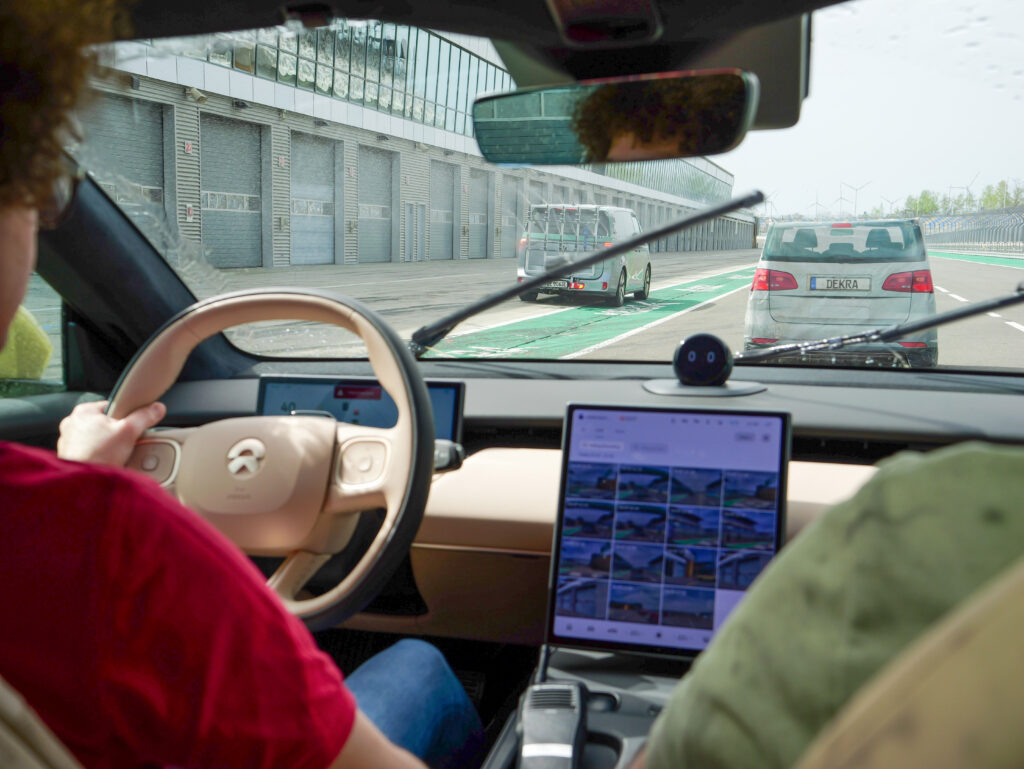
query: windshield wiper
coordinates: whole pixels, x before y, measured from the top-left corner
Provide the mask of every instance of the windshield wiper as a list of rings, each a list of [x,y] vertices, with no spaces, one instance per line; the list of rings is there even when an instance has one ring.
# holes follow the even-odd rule
[[[907,335],[1008,306],[1024,303],[1024,281],[1017,286],[1015,293],[977,302],[945,312],[935,314],[923,319],[815,341],[781,344],[766,348],[736,353],[733,357],[736,362],[762,361],[794,354],[800,355],[820,351],[834,351],[853,345],[895,341]]]
[[[641,234],[634,238],[597,251],[576,262],[567,262],[553,268],[543,274],[488,295],[465,307],[417,330],[409,342],[409,348],[417,358],[439,342],[461,322],[481,312],[522,294],[538,288],[555,279],[568,276],[581,269],[628,252],[640,246],[660,239],[679,231],[740,209],[754,206],[764,201],[763,192],[756,191],[749,194],[703,210],[657,229]]]

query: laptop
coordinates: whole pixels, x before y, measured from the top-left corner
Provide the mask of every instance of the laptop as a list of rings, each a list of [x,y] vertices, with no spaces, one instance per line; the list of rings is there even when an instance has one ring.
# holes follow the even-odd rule
[[[566,416],[561,487],[550,578],[546,641],[552,646],[690,657],[704,649],[784,542],[785,530],[785,489],[790,440],[790,417],[783,413],[580,405],[569,405]]]

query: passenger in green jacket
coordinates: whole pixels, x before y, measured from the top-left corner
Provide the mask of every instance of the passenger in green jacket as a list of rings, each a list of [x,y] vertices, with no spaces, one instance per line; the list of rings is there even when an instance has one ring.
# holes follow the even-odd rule
[[[883,462],[877,475],[851,499],[831,509],[790,543],[760,576],[735,612],[678,686],[651,731],[646,749],[634,762],[634,769],[793,767],[823,727],[861,687],[936,621],[1019,559],[1024,551],[1024,450],[970,442],[924,455],[905,453]]]

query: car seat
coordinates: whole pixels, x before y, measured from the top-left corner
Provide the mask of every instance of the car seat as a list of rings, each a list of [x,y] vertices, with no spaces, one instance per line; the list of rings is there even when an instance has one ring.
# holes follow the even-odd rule
[[[873,228],[868,233],[865,244],[865,250],[873,250],[884,249],[888,250],[892,249],[894,245],[887,230],[883,228]]]
[[[941,769],[945,767],[983,767],[989,769],[1016,767],[1024,763],[1024,731],[1020,727],[1020,715],[1024,708],[1024,678],[1020,664],[1020,631],[1024,624],[1024,559],[982,588],[913,643],[857,693],[818,736],[796,765],[798,769],[869,769],[895,767],[903,769]]]
[[[12,687],[0,677],[0,765],[5,769],[83,769],[79,763],[43,723],[32,709]]]
[[[857,254],[852,243],[844,242],[840,243],[832,243],[827,250],[825,254],[827,256],[855,256]]]
[[[817,248],[818,244],[817,237],[813,229],[805,228],[795,230],[793,242],[789,243],[786,255],[791,256],[797,256],[804,255]]]

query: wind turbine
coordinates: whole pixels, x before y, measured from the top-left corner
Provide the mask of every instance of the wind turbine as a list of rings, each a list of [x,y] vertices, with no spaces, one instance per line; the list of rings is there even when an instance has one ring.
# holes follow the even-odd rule
[[[871,180],[868,181],[858,187],[856,187],[844,181],[840,182],[841,187],[844,185],[853,190],[855,195],[853,203],[854,207],[853,212],[853,218],[856,218],[857,214],[857,196],[860,190],[867,186],[871,183]]]

